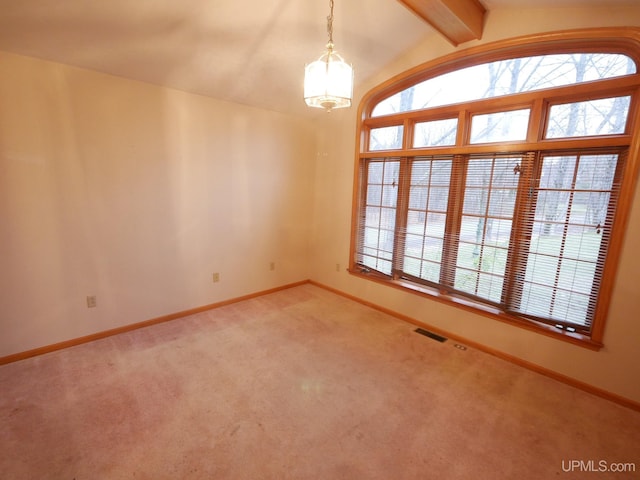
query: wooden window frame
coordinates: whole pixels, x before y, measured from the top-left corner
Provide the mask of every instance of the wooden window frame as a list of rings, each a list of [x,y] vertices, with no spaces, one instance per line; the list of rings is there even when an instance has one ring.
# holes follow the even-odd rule
[[[349,273],[396,288],[594,350],[602,348],[607,316],[640,163],[640,38],[640,27],[574,30],[519,37],[458,51],[418,66],[390,79],[367,93],[360,102],[358,116]],[[363,172],[367,159],[397,158],[403,163],[422,156],[528,153],[539,154],[575,151],[624,151],[626,166],[619,187],[615,219],[611,227],[606,261],[601,281],[596,313],[589,334],[561,330],[497,308],[488,303],[452,294],[444,288],[401,278],[397,275],[380,275],[362,268],[357,262],[357,252],[362,196],[366,194]],[[386,98],[427,79],[470,66],[517,57],[579,52],[600,53],[620,53],[628,56],[637,63],[636,74],[621,77],[473,101],[462,104],[448,105],[381,116],[372,117],[373,107]],[[632,95],[625,133],[602,137],[544,139],[550,105],[620,95]],[[469,144],[471,115],[518,109],[530,108],[530,121],[526,141]],[[434,147],[412,148],[414,125],[418,122],[458,117],[457,145],[453,147]],[[368,151],[369,129],[402,124],[405,133],[401,149]],[[395,229],[401,228],[407,207],[403,196],[399,196]],[[395,235],[394,260],[402,255]]]

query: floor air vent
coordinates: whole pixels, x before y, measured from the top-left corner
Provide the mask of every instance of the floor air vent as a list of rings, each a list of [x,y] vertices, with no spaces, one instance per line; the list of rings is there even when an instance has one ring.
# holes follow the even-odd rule
[[[426,336],[440,342],[444,342],[447,341],[447,338],[434,333],[421,328],[418,328],[414,331],[418,333]]]

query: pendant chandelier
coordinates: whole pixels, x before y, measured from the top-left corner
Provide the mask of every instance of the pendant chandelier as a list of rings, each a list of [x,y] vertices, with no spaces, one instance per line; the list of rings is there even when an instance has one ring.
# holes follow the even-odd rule
[[[311,107],[322,108],[329,112],[333,109],[350,107],[353,89],[353,70],[334,49],[333,36],[333,17],[334,1],[330,0],[330,14],[327,18],[327,28],[329,40],[326,46],[326,51],[318,60],[306,65],[304,83],[304,98],[307,105]]]

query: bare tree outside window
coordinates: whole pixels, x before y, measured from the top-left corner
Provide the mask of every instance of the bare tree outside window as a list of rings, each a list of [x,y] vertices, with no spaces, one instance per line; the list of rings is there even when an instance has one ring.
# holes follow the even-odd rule
[[[628,56],[619,54],[585,53],[583,54],[566,54],[548,55],[502,60],[461,69],[424,81],[406,89],[378,103],[372,112],[373,117],[428,108],[432,107],[543,89],[601,79],[612,78],[636,73],[635,63]]]

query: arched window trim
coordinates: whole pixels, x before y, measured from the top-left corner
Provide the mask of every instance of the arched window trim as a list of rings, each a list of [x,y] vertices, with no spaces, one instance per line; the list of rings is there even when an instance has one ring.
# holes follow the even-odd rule
[[[640,76],[640,28],[627,27],[573,30],[525,36],[491,43],[455,52],[446,56],[431,60],[395,76],[373,89],[363,96],[358,109],[357,142],[350,261],[350,272],[400,289],[411,291],[430,298],[553,337],[598,351],[602,347],[607,314],[594,321],[589,337],[565,331],[555,331],[551,328],[540,328],[521,319],[506,316],[489,306],[441,295],[436,291],[421,288],[407,282],[376,278],[360,271],[357,267],[355,249],[359,212],[358,207],[360,186],[361,159],[367,145],[365,124],[387,116],[371,117],[372,110],[379,102],[411,86],[433,77],[464,68],[494,61],[527,56],[564,53],[614,53],[627,55],[636,62],[638,70],[634,77]],[[639,168],[640,144],[640,108],[631,108],[626,135],[628,148],[627,162],[618,200],[616,218],[612,228],[605,271],[601,284],[599,302],[604,302],[608,310],[625,232]],[[409,117],[420,116],[421,110],[392,115]],[[640,88],[629,86],[636,96],[640,94]],[[406,119],[404,126],[412,124]],[[403,151],[409,146],[403,144]],[[366,155],[372,157],[371,152]]]
[[[460,69],[501,60],[535,55],[570,53],[615,53],[627,55],[634,60],[640,72],[640,29],[628,27],[623,29],[611,28],[576,30],[518,37],[495,42],[454,52],[448,55],[434,59],[419,65],[397,75],[377,86],[364,95],[359,105],[359,118],[363,119],[370,118],[373,109],[379,102],[420,82]]]

